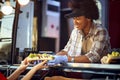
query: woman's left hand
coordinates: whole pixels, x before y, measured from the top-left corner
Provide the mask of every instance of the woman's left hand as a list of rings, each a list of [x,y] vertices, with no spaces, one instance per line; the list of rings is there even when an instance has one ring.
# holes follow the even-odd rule
[[[19,67],[18,68],[19,71],[24,72],[28,66],[29,65],[29,61],[28,63],[27,58],[26,58],[22,61],[21,62],[21,63]]]

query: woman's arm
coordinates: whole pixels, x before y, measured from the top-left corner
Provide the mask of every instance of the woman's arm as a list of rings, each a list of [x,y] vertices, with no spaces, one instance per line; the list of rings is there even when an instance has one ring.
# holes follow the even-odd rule
[[[29,64],[27,61],[27,59],[24,59],[24,61],[22,61],[20,66],[8,77],[7,76],[7,80],[16,80],[22,72],[24,72]]]
[[[87,56],[90,61],[93,62],[100,62],[100,60],[102,57],[102,56],[106,55],[106,54],[108,51],[110,47],[109,44],[109,40],[108,33],[105,29],[101,29],[97,31],[94,37],[94,41],[90,50],[87,54],[84,55]]]
[[[72,60],[73,57],[74,59],[73,63],[74,62],[83,63],[91,63],[91,61],[84,55],[82,56],[72,57],[68,56],[68,61],[71,62]]]
[[[16,80],[22,72],[18,69],[16,70],[8,77],[7,76],[7,80]]]
[[[48,61],[46,60],[36,65],[24,76],[21,80],[30,80],[32,77],[36,72],[37,71],[43,68],[44,68],[48,67],[44,64]]]
[[[69,48],[71,47],[72,39],[73,35],[75,31],[76,30],[73,30],[67,43],[64,48],[64,49],[57,53],[55,54],[60,55],[68,55]]]
[[[104,56],[106,51],[107,53],[107,48],[106,50],[105,45],[107,47],[108,44],[107,43],[108,39],[109,41],[107,34],[107,32],[103,29],[101,30],[97,30],[99,31],[95,34],[94,39],[94,41],[89,52],[84,55],[80,56],[74,57],[74,62],[80,62],[80,63],[84,62],[88,63],[95,62],[99,62],[99,61],[103,54]],[[72,57],[68,56],[68,61],[71,61],[72,59]]]

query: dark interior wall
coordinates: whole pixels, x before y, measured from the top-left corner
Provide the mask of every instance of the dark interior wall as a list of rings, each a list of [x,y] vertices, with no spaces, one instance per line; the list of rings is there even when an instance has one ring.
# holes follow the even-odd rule
[[[61,18],[60,23],[60,31],[61,29],[60,34],[60,50],[63,49],[67,42],[69,37],[68,36],[68,28],[67,19],[65,19],[64,15],[67,14],[67,11],[62,11],[62,9],[64,9],[68,7],[67,4],[68,4],[68,0],[64,1],[66,0],[60,0],[61,4],[61,15],[60,20]]]
[[[61,29],[60,36],[60,50],[63,49],[67,42],[69,38],[68,34],[69,30],[68,31],[69,27],[68,29],[67,19],[64,18],[64,15],[67,14],[67,11],[61,11],[61,15],[60,26],[60,31]]]
[[[54,53],[55,49],[55,39],[53,38],[49,38],[43,37],[41,36],[42,22],[42,17],[43,19],[42,12],[42,7],[43,3],[42,5],[43,1],[37,1],[35,2],[34,11],[34,16],[37,17],[38,33],[38,43],[37,50],[40,51],[53,51]]]
[[[35,12],[34,16],[38,17],[37,18],[38,30],[38,49],[37,47],[38,51],[45,51],[46,50],[53,51],[54,53],[55,49],[55,39],[53,38],[49,38],[41,37],[41,32],[42,18],[42,0],[41,1],[37,1],[35,4],[35,8],[34,6],[35,10],[34,14]],[[63,49],[66,44],[68,40],[68,30],[67,19],[65,19],[64,15],[68,13],[68,11],[62,11],[62,9],[69,7],[67,6],[68,2],[68,0],[55,0],[58,1],[61,3],[61,8],[60,23],[60,50]]]
[[[109,4],[109,33],[111,38],[110,39],[111,43],[111,47],[114,48],[120,48],[120,0],[108,0],[110,1]]]

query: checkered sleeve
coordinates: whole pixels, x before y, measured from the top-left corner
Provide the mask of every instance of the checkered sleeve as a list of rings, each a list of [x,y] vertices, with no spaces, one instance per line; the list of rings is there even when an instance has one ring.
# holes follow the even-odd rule
[[[71,45],[72,39],[72,38],[75,34],[75,30],[73,28],[73,30],[68,41],[63,50],[67,52],[68,52]]]
[[[101,29],[98,29],[94,36],[94,40],[93,38],[94,42],[92,45],[92,48],[90,50],[86,55],[91,62],[98,62],[100,60],[101,56],[101,54],[104,54],[102,53],[106,44],[107,39],[108,35],[107,31],[105,29],[99,28]]]
[[[71,44],[71,38],[69,38],[69,40],[65,46],[63,50],[67,52],[68,52],[69,49]]]

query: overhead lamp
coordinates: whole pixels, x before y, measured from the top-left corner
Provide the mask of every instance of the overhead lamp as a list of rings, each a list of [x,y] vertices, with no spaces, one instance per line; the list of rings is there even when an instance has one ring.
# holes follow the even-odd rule
[[[18,3],[21,5],[26,5],[31,1],[29,0],[18,0]]]
[[[12,13],[13,11],[13,7],[11,6],[9,1],[4,2],[6,3],[1,7],[1,10],[4,15],[8,15]]]
[[[2,14],[8,15],[12,13],[13,11],[13,10],[12,6],[11,6],[5,5],[7,6],[3,6],[1,9],[1,11],[4,13]]]

